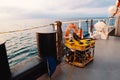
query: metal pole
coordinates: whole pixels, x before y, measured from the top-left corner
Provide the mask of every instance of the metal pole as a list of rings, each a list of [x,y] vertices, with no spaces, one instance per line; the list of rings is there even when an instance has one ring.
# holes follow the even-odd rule
[[[82,39],[83,37],[83,32],[81,24],[82,24],[81,20],[79,20],[79,38]]]
[[[88,18],[86,21],[87,27],[87,31],[88,31]],[[87,33],[88,33],[88,32],[87,32]]]
[[[119,14],[116,18],[115,25],[115,36],[120,36],[120,16]]]
[[[61,61],[61,59],[64,55],[63,46],[63,38],[62,34],[63,34],[61,26],[62,26],[62,22],[60,21],[55,21],[55,22],[57,25],[57,55],[58,61],[62,62]]]
[[[93,33],[93,19],[91,19],[90,24],[90,32]]]

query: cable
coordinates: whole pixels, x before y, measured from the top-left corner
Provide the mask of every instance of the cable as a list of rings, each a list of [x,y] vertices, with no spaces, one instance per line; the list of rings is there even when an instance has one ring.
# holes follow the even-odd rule
[[[31,28],[20,30],[8,31],[4,32],[0,32],[0,34],[6,34],[11,33],[20,32],[24,31],[31,30],[43,27],[47,27],[52,24],[48,24],[50,25],[39,26]]]

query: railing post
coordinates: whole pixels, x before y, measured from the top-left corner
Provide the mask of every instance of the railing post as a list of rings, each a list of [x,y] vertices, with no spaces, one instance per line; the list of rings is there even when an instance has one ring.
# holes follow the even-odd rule
[[[57,55],[58,61],[61,61],[61,59],[64,55],[63,46],[63,38],[62,34],[63,34],[61,26],[62,26],[62,22],[60,21],[55,21],[55,22],[57,26]]]
[[[52,27],[54,32],[55,30],[56,32],[55,25],[55,24],[50,24]]]
[[[120,16],[118,16],[116,17],[115,26],[115,36],[120,36]]]
[[[10,69],[7,56],[5,44],[5,41],[0,41],[0,80],[12,80],[11,77],[12,79]]]
[[[86,21],[87,27],[87,32],[88,30],[88,18]]]
[[[91,19],[90,24],[90,32],[93,33],[93,19]]]
[[[81,24],[82,24],[82,23],[79,19],[79,38],[82,39],[83,37],[83,32]]]

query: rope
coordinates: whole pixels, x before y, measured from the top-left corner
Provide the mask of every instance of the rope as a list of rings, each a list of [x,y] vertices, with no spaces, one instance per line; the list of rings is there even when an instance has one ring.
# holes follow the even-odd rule
[[[0,32],[0,34],[6,34],[11,33],[20,32],[24,31],[31,30],[43,27],[47,27],[52,24],[48,24],[50,25],[39,26],[31,28],[21,30],[17,30],[4,32]]]

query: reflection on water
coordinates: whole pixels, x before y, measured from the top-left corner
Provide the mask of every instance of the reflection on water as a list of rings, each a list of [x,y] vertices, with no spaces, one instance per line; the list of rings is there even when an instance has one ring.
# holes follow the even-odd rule
[[[3,39],[7,40],[6,41],[6,45],[5,43],[7,51],[7,52],[9,63],[11,67],[24,60],[32,57],[36,55],[37,55],[38,51],[37,52],[36,33],[37,31],[41,32],[40,31],[45,29],[46,27],[44,28],[39,28],[31,30],[26,31],[18,32],[7,34],[0,34],[0,38]],[[2,26],[4,26],[4,27],[0,27],[1,28],[0,31],[1,32],[12,31],[16,30],[20,30],[34,27],[41,26],[48,24],[53,23],[54,20],[50,19],[38,19],[34,20],[24,20],[12,21],[8,21],[8,24],[2,23]]]
[[[22,62],[21,61],[26,59],[30,57],[31,56],[32,56],[36,55],[37,51],[37,48],[35,39],[36,39],[34,34],[33,34],[30,32],[20,32],[22,33],[13,34],[12,37],[11,37],[7,40],[6,45],[8,56],[9,61],[10,65],[14,65],[18,63],[18,62]]]
[[[40,32],[44,30],[48,30],[49,27],[49,29],[49,31],[52,27],[53,26],[50,26],[42,28],[39,29],[36,29],[28,31],[26,31],[15,33],[9,34],[5,36],[9,36],[9,37],[6,42],[6,46],[8,55],[8,59],[9,59],[10,66],[12,66],[20,62],[33,56],[37,55],[38,51],[37,50],[36,33],[36,32]]]

